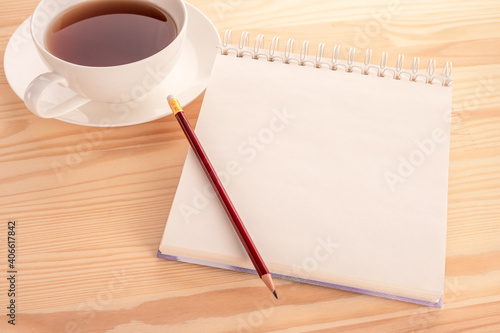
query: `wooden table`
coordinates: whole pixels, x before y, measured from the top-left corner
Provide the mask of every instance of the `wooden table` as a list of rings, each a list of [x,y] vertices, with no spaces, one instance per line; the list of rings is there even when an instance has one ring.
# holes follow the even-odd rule
[[[404,53],[407,60],[420,55],[423,64],[435,56],[439,70],[447,59],[453,61],[454,74],[446,276],[443,309],[438,309],[282,280],[275,281],[282,297],[275,302],[258,279],[253,275],[158,259],[156,253],[189,146],[174,118],[168,117],[140,125],[111,129],[87,128],[58,121],[41,119],[30,113],[8,85],[4,73],[0,70],[0,167],[1,229],[0,332],[13,332],[317,332],[345,331],[354,332],[459,331],[500,332],[500,3],[496,1],[394,1],[390,0],[342,1],[310,0],[293,1],[193,0],[192,4],[208,15],[221,33],[230,27],[237,33],[248,29],[254,41],[258,33],[311,41],[312,48],[324,41],[330,53],[336,43],[344,45],[341,57],[345,58],[348,47],[357,47],[360,54],[368,47],[374,50],[374,62],[380,61],[382,50],[390,53],[389,61],[393,66],[398,53]],[[9,38],[16,28],[35,8],[37,0],[1,0],[0,47],[2,58]],[[16,291],[16,327],[7,324],[7,244],[8,220],[16,219],[17,270]],[[185,108],[191,123],[196,123],[203,95]]]

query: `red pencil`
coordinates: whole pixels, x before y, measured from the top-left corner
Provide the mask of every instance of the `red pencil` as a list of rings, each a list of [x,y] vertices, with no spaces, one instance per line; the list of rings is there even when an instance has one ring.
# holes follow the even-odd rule
[[[212,185],[238,236],[253,264],[259,276],[276,298],[278,298],[276,292],[271,275],[248,233],[244,225],[222,184],[197,137],[184,114],[183,110],[178,101],[173,96],[169,95],[167,99],[172,110],[175,116],[182,128],[189,142]]]

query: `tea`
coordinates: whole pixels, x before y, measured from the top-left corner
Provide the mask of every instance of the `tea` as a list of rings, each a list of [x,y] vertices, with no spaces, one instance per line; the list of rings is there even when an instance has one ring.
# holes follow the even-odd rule
[[[55,18],[48,30],[45,38],[46,48],[55,56],[68,62],[80,65],[98,67],[123,65],[144,59],[162,50],[172,42],[177,35],[176,24],[169,14],[148,1],[127,1],[105,0],[103,1],[90,1],[77,5]]]

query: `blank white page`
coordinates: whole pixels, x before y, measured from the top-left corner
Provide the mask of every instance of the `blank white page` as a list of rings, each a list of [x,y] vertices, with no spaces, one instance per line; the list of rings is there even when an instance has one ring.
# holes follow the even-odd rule
[[[197,124],[196,132],[261,255],[274,276],[440,307],[444,279],[451,96],[451,87],[295,65],[218,54]],[[245,271],[254,271],[251,263],[192,150],[188,154],[160,247],[159,257]]]

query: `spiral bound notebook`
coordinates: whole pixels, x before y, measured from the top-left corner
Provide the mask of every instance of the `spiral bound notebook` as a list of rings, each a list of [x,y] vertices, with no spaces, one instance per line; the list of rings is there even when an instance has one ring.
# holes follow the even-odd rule
[[[263,36],[259,35],[253,46],[249,46],[248,34],[244,33],[236,45],[231,44],[231,34],[227,33],[217,56],[196,127],[196,131],[256,245],[274,277],[315,284],[432,306],[441,307],[444,281],[451,101],[451,63],[446,64],[442,73],[436,73],[435,61],[430,61],[427,70],[420,71],[418,57],[407,70],[400,54],[395,67],[387,66],[388,55],[384,52],[380,65],[371,64],[371,51],[366,51],[363,62],[355,62],[355,50],[351,49],[346,60],[339,59],[340,48],[336,46],[331,56],[326,56],[323,43],[309,56],[309,42],[302,43],[300,53],[293,53],[294,41],[290,39],[282,51],[277,37],[265,49]],[[189,151],[159,249],[158,257],[246,272],[255,271],[193,153]]]

